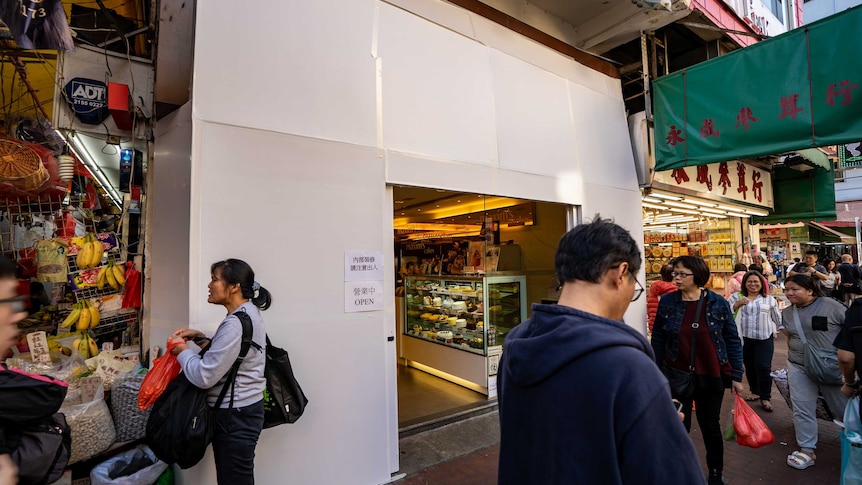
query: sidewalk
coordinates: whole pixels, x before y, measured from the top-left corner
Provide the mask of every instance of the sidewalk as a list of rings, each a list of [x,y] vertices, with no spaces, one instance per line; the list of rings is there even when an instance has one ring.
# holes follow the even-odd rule
[[[724,475],[729,485],[764,484],[798,485],[839,483],[841,455],[838,425],[818,419],[820,429],[816,465],[806,470],[796,470],[786,464],[786,455],[797,449],[796,445],[791,411],[775,387],[773,387],[773,413],[764,412],[755,402],[753,407],[775,435],[775,443],[759,449],[754,449],[740,446],[733,442],[725,442],[725,464]],[[499,447],[498,443],[493,445],[427,468],[396,483],[400,485],[475,485],[496,483]],[[786,367],[787,344],[783,336],[776,339],[773,369]],[[704,460],[705,452],[699,428],[695,418],[692,428],[691,436],[700,457],[702,469],[706,472]],[[732,408],[733,400],[732,395],[728,391],[724,400],[722,416],[722,427]]]

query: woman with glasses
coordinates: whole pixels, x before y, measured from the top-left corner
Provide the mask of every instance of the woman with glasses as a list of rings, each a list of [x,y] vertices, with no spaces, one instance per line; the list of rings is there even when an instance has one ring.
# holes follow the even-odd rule
[[[731,295],[728,302],[734,312],[735,318],[738,323],[743,341],[743,361],[752,396],[744,398],[747,402],[760,400],[761,407],[768,412],[772,412],[771,397],[772,378],[770,374],[774,349],[774,336],[780,325],[779,307],[777,300],[768,293],[764,276],[756,271],[748,271],[743,278],[743,288],[738,292]]]
[[[808,373],[805,364],[805,353],[809,350],[803,342],[803,337],[809,346],[824,350],[835,349],[834,344],[844,325],[846,308],[836,300],[824,297],[817,281],[807,274],[797,273],[786,278],[784,292],[791,305],[782,311],[782,331],[788,338],[788,384],[793,411],[793,418],[797,444],[799,448],[787,457],[787,465],[797,469],[805,469],[815,464],[815,450],[818,439],[818,427],[816,419],[816,405],[818,396],[821,392],[829,408],[840,413],[848,401],[842,390],[837,360],[832,369],[837,378],[838,385],[823,384]]]
[[[655,319],[651,344],[658,364],[670,381],[672,396],[683,404],[684,424],[689,432],[691,425],[692,403],[696,404],[696,415],[703,434],[710,485],[722,485],[723,439],[719,420],[725,387],[735,394],[742,392],[742,345],[730,306],[722,296],[703,288],[710,278],[709,268],[703,259],[692,256],[682,256],[673,260],[673,281],[680,290],[662,297]]]

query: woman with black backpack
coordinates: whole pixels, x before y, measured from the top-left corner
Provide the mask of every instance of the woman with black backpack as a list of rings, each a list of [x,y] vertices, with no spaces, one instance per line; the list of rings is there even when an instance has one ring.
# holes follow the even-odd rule
[[[240,353],[243,327],[235,312],[246,312],[253,324],[252,347],[240,364],[233,386],[215,414],[214,438],[212,442],[219,485],[254,484],[254,463],[255,448],[264,422],[265,354],[266,332],[260,311],[268,309],[271,303],[271,294],[254,280],[254,272],[248,264],[238,259],[229,259],[212,264],[208,303],[225,306],[227,314],[210,341],[202,332],[191,329],[179,329],[172,336],[172,342],[178,345],[171,350],[176,354],[187,379],[197,387],[209,390],[208,401],[211,406],[215,405],[228,374]],[[190,346],[189,339],[200,345]],[[200,352],[199,348],[206,348],[205,352]]]

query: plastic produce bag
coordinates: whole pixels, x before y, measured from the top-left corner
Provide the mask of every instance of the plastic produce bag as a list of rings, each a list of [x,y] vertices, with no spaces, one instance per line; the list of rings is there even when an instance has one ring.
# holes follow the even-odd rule
[[[149,485],[157,482],[169,465],[157,459],[152,451],[145,445],[140,445],[134,449],[119,454],[101,463],[93,468],[90,474],[91,485]]]
[[[103,388],[99,385],[92,401],[82,402],[82,390],[79,389],[68,393],[60,412],[64,414],[71,430],[72,442],[71,453],[69,464],[75,463],[89,459],[108,449],[115,442],[116,434],[110,411],[105,401]]]
[[[735,396],[734,419],[734,429],[737,435],[737,443],[741,445],[757,448],[774,442],[774,435],[757,414],[751,408],[742,397],[737,394]]]
[[[787,369],[782,368],[771,372],[770,376],[772,377],[776,387],[784,399],[790,409],[792,410],[792,405],[787,377]],[[816,409],[816,414],[817,418],[827,421],[832,422],[836,417],[829,408],[824,397],[820,393],[817,398]]]
[[[176,356],[171,354],[171,350],[178,345],[169,340],[165,354],[161,357],[154,359],[151,368],[142,382],[138,398],[138,405],[141,410],[145,410],[152,406],[164,391],[169,383],[180,374],[181,367]]]
[[[845,429],[840,432],[842,451],[841,476],[841,485],[862,485],[862,421],[859,408],[860,402],[860,397],[855,397],[849,400],[845,409],[844,418]]]

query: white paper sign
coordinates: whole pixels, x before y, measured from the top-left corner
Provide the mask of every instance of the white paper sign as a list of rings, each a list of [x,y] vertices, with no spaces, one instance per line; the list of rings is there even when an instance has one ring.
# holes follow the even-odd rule
[[[383,253],[380,251],[345,251],[345,281],[381,281],[384,279],[383,272]]]
[[[80,380],[82,403],[92,402],[102,385],[102,377],[93,375],[95,376],[89,376]]]
[[[345,283],[345,313],[383,310],[384,307],[383,302],[384,296],[383,285],[383,281],[350,281]]]
[[[27,333],[27,339],[32,361],[35,362],[51,362],[49,347],[45,331]]]

